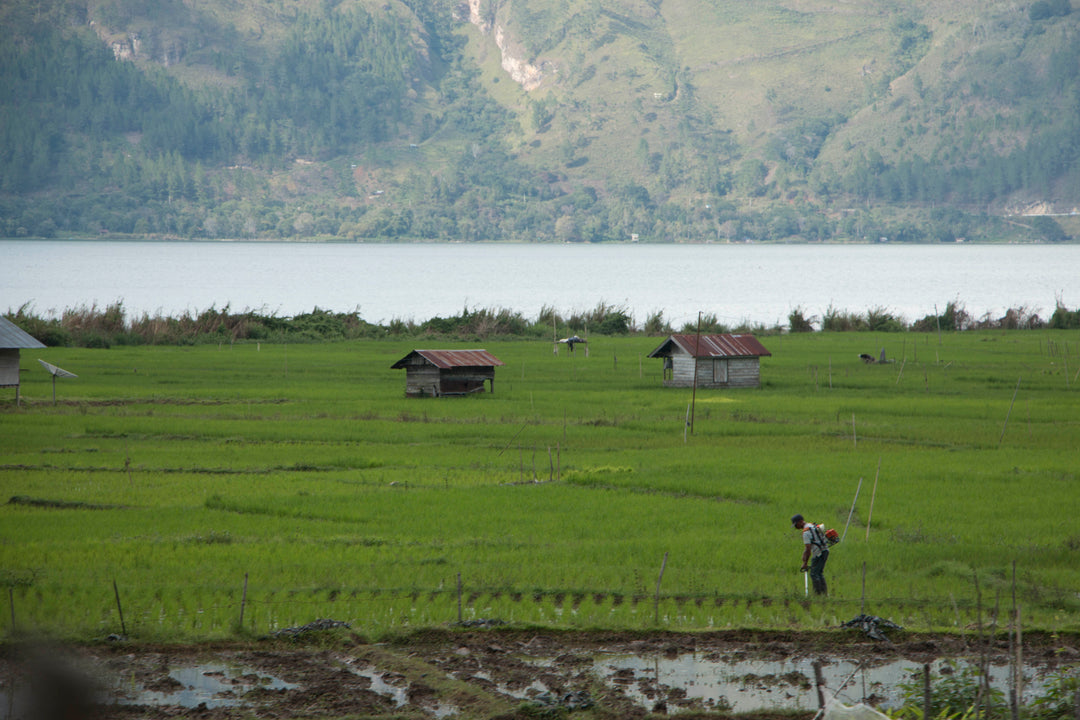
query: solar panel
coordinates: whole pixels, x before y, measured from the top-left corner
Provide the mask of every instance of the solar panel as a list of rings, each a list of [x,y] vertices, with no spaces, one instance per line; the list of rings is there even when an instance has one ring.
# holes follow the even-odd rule
[[[65,377],[76,378],[77,375],[49,363],[38,358],[38,361],[49,373],[55,377]]]

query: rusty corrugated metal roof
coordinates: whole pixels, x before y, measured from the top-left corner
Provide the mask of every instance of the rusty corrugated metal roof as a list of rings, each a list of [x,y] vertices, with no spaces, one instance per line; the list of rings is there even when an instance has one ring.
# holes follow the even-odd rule
[[[696,357],[752,357],[771,356],[770,352],[751,334],[714,334],[698,336],[694,334],[674,334],[664,341],[649,357],[659,357],[670,353],[664,351],[673,343],[687,354]]]
[[[404,367],[412,356],[419,355],[438,368],[443,369],[454,367],[484,367],[501,366],[505,364],[487,351],[482,349],[474,350],[414,350],[391,367],[395,369]]]
[[[24,331],[8,319],[0,316],[0,348],[5,349],[38,349],[45,348],[46,346]]]

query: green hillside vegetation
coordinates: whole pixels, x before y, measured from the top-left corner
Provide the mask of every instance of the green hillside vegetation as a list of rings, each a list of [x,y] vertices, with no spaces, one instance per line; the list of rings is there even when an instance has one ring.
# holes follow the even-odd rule
[[[254,637],[327,617],[346,622],[366,638],[458,621],[458,576],[462,582],[461,620],[499,620],[519,627],[700,630],[734,628],[822,631],[867,610],[916,632],[968,633],[1004,624],[1014,596],[1023,609],[1024,633],[1080,632],[1076,454],[1078,428],[1076,330],[953,333],[809,333],[766,338],[760,389],[716,391],[664,388],[660,361],[646,358],[659,338],[592,336],[588,347],[552,355],[550,340],[514,340],[486,345],[500,360],[493,392],[463,398],[405,399],[403,373],[389,367],[416,347],[408,340],[358,340],[313,344],[254,342],[218,345],[49,350],[44,358],[79,375],[56,383],[25,354],[21,407],[8,389],[0,403],[0,583],[12,606],[0,614],[0,635],[31,633],[88,641],[121,631],[137,641]],[[829,559],[830,598],[807,598],[799,568],[802,545],[787,519],[796,511],[847,534]],[[865,365],[857,354],[881,348],[895,362]]]
[[[1068,0],[1040,0],[1025,6],[990,0],[960,4],[924,0],[900,6],[882,1],[846,5],[788,0],[658,3],[633,0],[484,0],[471,9],[442,0],[371,2],[167,0],[136,4],[126,0],[12,0],[0,14],[0,237],[54,236],[357,240],[661,241],[1064,241],[1080,232],[1080,221],[1069,213],[1080,205],[1080,28]],[[509,63],[532,70],[535,82],[526,89],[504,68]]]

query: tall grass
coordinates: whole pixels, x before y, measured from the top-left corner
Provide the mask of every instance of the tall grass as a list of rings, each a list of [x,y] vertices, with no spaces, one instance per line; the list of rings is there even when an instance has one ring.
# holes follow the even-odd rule
[[[289,318],[259,310],[234,311],[228,306],[173,317],[143,313],[130,318],[121,301],[100,308],[96,304],[65,309],[57,316],[41,315],[27,302],[5,316],[47,346],[102,348],[131,345],[157,345],[230,344],[238,342],[306,343],[357,339],[434,338],[461,341],[495,339],[552,339],[573,334],[615,336],[641,333],[652,336],[670,334],[673,328],[660,311],[651,312],[639,328],[629,308],[600,301],[594,308],[562,315],[549,305],[542,308],[535,319],[527,319],[519,312],[506,308],[465,308],[457,315],[424,320],[394,318],[384,325],[368,323],[357,311],[344,314],[316,308]],[[712,313],[682,325],[680,333],[720,333],[733,332],[775,335],[785,332],[812,332],[817,322],[821,330],[831,332],[932,332],[980,329],[987,330],[1080,329],[1080,310],[1069,311],[1060,301],[1050,319],[1046,321],[1026,307],[1009,308],[1002,317],[973,318],[959,301],[948,301],[942,314],[928,315],[909,324],[885,307],[874,307],[862,313],[829,307],[820,320],[806,317],[800,307],[789,313],[789,326],[753,324],[746,320],[733,326],[722,322]]]
[[[963,630],[977,618],[976,581],[986,605],[1011,596],[1013,562],[1027,627],[1057,632],[1080,631],[1080,537],[1073,516],[1079,498],[1074,457],[1080,430],[1075,332],[1042,330],[1028,333],[805,333],[767,338],[761,389],[717,392],[663,389],[660,364],[645,357],[657,341],[647,337],[592,337],[588,353],[552,355],[549,339],[498,342],[487,348],[502,360],[494,394],[458,399],[406,400],[403,375],[389,366],[413,348],[408,340],[396,341],[50,350],[49,358],[80,376],[59,384],[57,405],[46,373],[24,371],[21,408],[10,399],[0,406],[0,499],[21,498],[0,506],[0,584],[9,588],[13,611],[0,613],[0,630],[34,630],[84,639],[121,631],[112,584],[118,583],[128,634],[152,639],[194,639],[265,633],[330,616],[369,634],[457,621],[459,574],[463,618],[585,628],[821,628],[852,618],[862,607],[916,630]],[[800,541],[786,520],[796,511],[848,533],[828,564],[831,598],[806,601],[799,567]],[[867,365],[857,355],[883,349],[890,362]],[[237,628],[244,577],[250,581],[243,628]],[[668,559],[657,599],[657,580],[665,552]]]

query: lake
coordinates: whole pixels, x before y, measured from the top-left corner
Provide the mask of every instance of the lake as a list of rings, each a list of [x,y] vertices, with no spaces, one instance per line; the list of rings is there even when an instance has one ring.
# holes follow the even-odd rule
[[[0,240],[4,269],[0,310],[7,312],[29,302],[34,313],[53,316],[67,309],[122,302],[129,318],[143,314],[173,316],[228,306],[235,312],[250,310],[287,317],[317,308],[339,312],[357,311],[366,321],[383,324],[393,319],[421,321],[460,314],[463,309],[513,309],[533,321],[546,306],[565,316],[605,304],[626,310],[639,325],[658,310],[676,329],[696,320],[699,312],[715,315],[723,323],[785,324],[792,309],[800,308],[805,316],[821,316],[828,308],[861,314],[872,309],[884,309],[910,322],[943,309],[949,301],[959,301],[973,317],[1000,316],[1009,308],[1024,308],[1047,320],[1059,300],[1071,310],[1080,306],[1080,245],[933,245],[613,244],[591,245],[488,244],[393,244]]]

